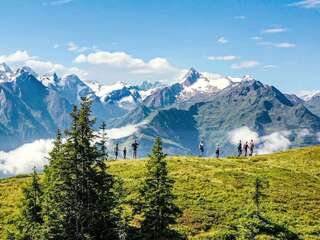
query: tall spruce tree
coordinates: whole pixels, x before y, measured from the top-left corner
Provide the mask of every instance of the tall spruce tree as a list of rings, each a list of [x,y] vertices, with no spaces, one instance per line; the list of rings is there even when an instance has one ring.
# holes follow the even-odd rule
[[[79,110],[75,107],[71,114],[72,120],[72,124],[70,128],[66,133],[66,142],[61,144],[61,137],[57,137],[54,148],[50,155],[50,163],[45,172],[45,187],[46,191],[45,198],[46,207],[44,212],[45,220],[44,228],[47,238],[52,239],[118,239],[116,228],[117,218],[114,213],[117,202],[116,195],[114,192],[114,179],[111,175],[107,173],[107,168],[103,159],[104,153],[94,144],[95,138],[93,128],[94,120],[91,116],[91,101],[84,97]]]
[[[72,170],[70,161],[66,161],[64,152],[65,146],[62,142],[62,135],[59,129],[54,143],[54,147],[49,154],[49,165],[45,167],[44,173],[43,186],[44,195],[42,204],[43,206],[43,214],[44,222],[42,230],[43,236],[48,239],[68,239],[68,232],[66,228],[66,224],[71,214],[69,206],[70,204],[69,200],[73,191],[72,184]]]
[[[176,219],[181,213],[180,209],[174,204],[175,196],[172,191],[174,182],[168,175],[166,156],[163,152],[161,139],[157,137],[146,165],[147,169],[147,175],[145,181],[140,189],[140,201],[136,208],[136,212],[141,213],[144,219],[141,224],[141,234],[143,239],[166,239],[170,238],[171,234],[169,227],[170,224],[176,223]]]
[[[33,170],[31,183],[23,189],[23,197],[20,203],[19,208],[19,214],[15,223],[17,231],[16,230],[14,239],[29,240],[40,239],[41,233],[41,225],[43,221],[41,213],[41,202],[42,192],[37,173],[35,167]]]

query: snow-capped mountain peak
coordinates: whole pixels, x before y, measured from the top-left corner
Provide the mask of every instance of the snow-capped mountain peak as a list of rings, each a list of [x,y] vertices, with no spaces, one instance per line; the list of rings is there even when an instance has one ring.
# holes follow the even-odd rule
[[[244,79],[238,78],[226,77],[219,74],[204,72],[201,73],[194,69],[195,68],[190,68],[187,73],[183,76],[181,80],[179,81],[182,87],[182,91],[177,98],[185,100],[191,97],[198,95],[203,95],[214,94],[219,91],[227,87],[243,80]]]
[[[186,73],[183,77],[180,82],[182,85],[187,87],[195,83],[201,76],[201,75],[198,71],[191,67]]]
[[[5,82],[10,80],[13,74],[13,72],[9,66],[5,63],[0,63],[0,82]]]
[[[38,78],[38,75],[31,67],[27,66],[23,66],[22,68],[18,68],[15,74],[16,78],[17,77],[21,75],[25,75],[24,74],[35,76],[33,77]]]

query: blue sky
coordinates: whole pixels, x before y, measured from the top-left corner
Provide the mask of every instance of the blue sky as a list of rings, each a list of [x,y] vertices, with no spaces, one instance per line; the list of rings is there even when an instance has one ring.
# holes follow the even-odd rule
[[[195,0],[110,0],[106,1],[88,0],[11,0],[1,2],[0,62],[5,61],[11,66],[16,67],[27,64],[40,73],[57,71],[60,75],[74,72],[85,78],[106,83],[110,83],[121,80],[129,82],[139,82],[143,80],[174,80],[181,70],[193,67],[200,71],[210,72],[237,77],[248,74],[265,83],[274,85],[287,92],[320,89],[320,0]]]

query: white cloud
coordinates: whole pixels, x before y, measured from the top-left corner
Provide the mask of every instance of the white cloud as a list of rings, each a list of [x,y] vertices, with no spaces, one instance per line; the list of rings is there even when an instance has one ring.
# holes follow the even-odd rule
[[[25,51],[17,50],[17,51],[11,54],[7,55],[1,55],[0,58],[0,62],[4,62],[8,63],[13,62],[24,62],[31,59],[35,59],[37,57],[30,56],[27,51]]]
[[[273,28],[268,28],[263,30],[263,31],[261,32],[270,34],[275,33],[279,33],[286,32],[287,30],[287,29],[280,27],[271,27]]]
[[[291,133],[287,131],[284,131],[280,132],[275,132],[269,135],[261,137],[259,147],[257,151],[258,154],[267,154],[275,152],[287,150],[290,146],[291,143],[288,137],[290,134]]]
[[[245,61],[238,63],[232,64],[231,67],[233,69],[237,69],[252,68],[258,66],[260,63],[257,61],[252,60],[250,61]]]
[[[221,44],[225,44],[229,42],[225,37],[220,37],[217,39],[217,43]]]
[[[208,60],[213,61],[230,61],[234,60],[239,59],[239,57],[231,55],[228,55],[224,56],[210,56],[209,55]]]
[[[147,62],[139,58],[136,58],[124,52],[114,52],[101,51],[97,52],[91,53],[87,55],[81,54],[74,59],[74,63],[87,63],[95,65],[104,65],[117,68],[122,68],[126,69],[130,72],[136,74],[143,74],[158,73],[170,71],[175,71],[176,69],[169,63],[167,59],[158,57],[152,59]]]
[[[37,57],[30,55],[27,51],[17,50],[17,51],[11,54],[5,55],[1,55],[0,58],[0,62],[13,63],[14,67],[19,67],[17,66],[25,65],[30,67],[36,72],[40,74],[51,73],[55,72],[60,75],[75,74],[79,75],[80,78],[87,78],[88,74],[87,72],[76,67],[67,67],[63,65],[58,63],[54,63],[49,61],[45,61],[41,60]],[[59,47],[58,45],[55,47]]]
[[[58,44],[56,44],[52,47],[55,49],[59,48],[61,46]]]
[[[72,74],[76,74],[81,78],[87,79],[88,74],[87,72],[76,67],[73,67],[69,68],[61,64],[53,63],[49,61],[31,60],[29,60],[25,62],[26,65],[30,67],[37,72],[41,74],[50,73],[56,72],[57,74],[62,75]]]
[[[82,53],[75,58],[73,65],[67,66],[63,64],[41,59],[39,57],[33,56],[26,51],[19,50],[13,53],[5,55],[0,55],[0,62],[12,63],[13,68],[21,67],[21,65],[28,65],[40,74],[56,72],[58,75],[75,74],[79,75],[80,78],[87,80],[92,80],[97,81],[103,84],[106,84],[118,81],[137,81],[141,82],[146,80],[151,81],[171,81],[175,79],[180,69],[175,68],[167,59],[158,57],[153,58],[148,61],[134,57],[124,52],[107,52],[99,51],[95,45],[90,48],[93,51],[89,54],[84,54]],[[57,44],[52,47],[60,48],[67,46]],[[75,46],[69,46],[74,50],[79,51],[79,47],[75,49]],[[83,63],[80,67],[77,63]]]
[[[251,130],[249,127],[245,126],[233,130],[228,133],[228,139],[230,143],[235,144],[235,145],[239,143],[240,139],[243,142],[254,140],[255,143],[259,142],[259,136],[256,132]]]
[[[67,50],[71,52],[81,52],[79,53],[87,51],[91,49],[90,47],[80,46],[77,45],[77,44],[73,42],[69,42],[67,45]]]
[[[132,124],[119,128],[108,129],[106,132],[109,139],[119,139],[127,137],[131,135],[137,131],[138,131],[139,127],[139,125],[131,125]]]
[[[25,144],[21,146],[14,150],[7,152],[0,151],[0,172],[11,175],[27,173],[31,172],[31,171],[34,166],[38,169],[42,169],[43,165],[47,163],[48,152],[52,149],[53,145],[52,140],[46,140],[40,139],[42,140],[37,140],[32,143]]]
[[[320,8],[320,0],[301,0],[303,1],[299,1],[289,4],[288,5],[288,6],[292,6],[297,7],[308,9]]]
[[[287,42],[274,43],[270,42],[260,42],[257,44],[266,46],[270,47],[283,48],[295,48],[296,46],[296,44]]]

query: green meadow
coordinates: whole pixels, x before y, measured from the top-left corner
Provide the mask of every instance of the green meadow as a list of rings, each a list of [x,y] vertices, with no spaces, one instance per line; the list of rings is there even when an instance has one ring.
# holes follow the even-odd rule
[[[203,158],[192,156],[171,156],[167,158],[170,176],[175,180],[174,192],[177,197],[176,202],[183,212],[176,225],[171,227],[189,239],[229,239],[225,237],[242,229],[246,221],[255,210],[253,199],[254,186],[257,176],[262,180],[264,197],[261,198],[261,215],[273,225],[282,227],[298,235],[302,239],[320,239],[320,146],[296,149],[278,153],[245,158],[225,158],[221,159]],[[138,187],[143,179],[145,172],[145,159],[138,160],[121,160],[109,162],[109,169],[111,173],[123,180],[126,214],[130,215],[130,209],[138,194]],[[0,180],[0,235],[4,235],[5,230],[10,218],[17,213],[17,203],[21,196],[21,188],[31,179],[26,175]],[[133,216],[131,224],[136,226],[139,216]],[[274,239],[266,234],[262,234],[258,239]]]

